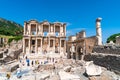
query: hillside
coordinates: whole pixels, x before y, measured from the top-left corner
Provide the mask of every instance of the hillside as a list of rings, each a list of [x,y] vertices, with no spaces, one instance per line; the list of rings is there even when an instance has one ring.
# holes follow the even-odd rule
[[[13,36],[15,36],[22,35],[23,29],[22,25],[19,24],[13,21],[8,20],[1,18],[0,19],[0,35]]]
[[[120,36],[120,33],[116,33],[118,34],[114,34],[107,38],[107,43],[109,43],[111,41],[116,42],[116,37],[119,36]]]

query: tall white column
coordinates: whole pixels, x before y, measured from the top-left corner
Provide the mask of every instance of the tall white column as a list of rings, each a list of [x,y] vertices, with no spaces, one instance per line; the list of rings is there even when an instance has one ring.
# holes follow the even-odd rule
[[[87,37],[86,36],[86,32],[84,30],[83,32],[83,38]]]
[[[96,35],[98,39],[98,44],[96,45],[102,45],[102,37],[101,26],[101,22],[102,18],[97,18],[96,21]]]

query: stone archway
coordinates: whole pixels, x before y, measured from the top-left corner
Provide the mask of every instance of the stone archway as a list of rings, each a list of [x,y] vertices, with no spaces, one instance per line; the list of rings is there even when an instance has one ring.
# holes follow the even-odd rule
[[[79,46],[77,46],[76,59],[77,59],[81,60],[83,53],[83,47]]]

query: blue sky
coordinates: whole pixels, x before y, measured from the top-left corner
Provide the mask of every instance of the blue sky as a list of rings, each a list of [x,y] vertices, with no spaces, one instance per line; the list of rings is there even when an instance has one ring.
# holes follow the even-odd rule
[[[47,20],[51,22],[59,21],[61,22],[65,22],[68,24],[67,27],[67,36],[71,35],[75,35],[75,34],[83,29],[86,30],[87,36],[92,36],[96,35],[95,23],[95,19],[98,17],[102,17],[102,22],[103,42],[105,42],[107,37],[111,35],[111,34],[118,33],[120,32],[120,0],[0,0],[0,17],[10,20],[12,20],[23,25],[25,20],[26,21],[27,21],[31,19],[35,19],[39,21]]]

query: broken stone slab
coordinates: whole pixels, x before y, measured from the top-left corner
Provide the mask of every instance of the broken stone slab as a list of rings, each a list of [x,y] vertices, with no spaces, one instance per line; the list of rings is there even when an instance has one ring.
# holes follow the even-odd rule
[[[64,71],[66,72],[70,72],[71,70],[71,66],[66,66],[68,67],[64,67]]]
[[[60,80],[80,80],[80,77],[78,75],[74,75],[66,72],[65,71],[61,71],[59,72]]]
[[[101,75],[102,71],[101,67],[93,64],[93,61],[89,61],[91,62],[86,62],[85,67],[85,73],[89,76],[94,76]]]
[[[42,74],[37,74],[36,79],[37,80],[45,80],[49,78],[50,78],[50,73],[40,73]]]

